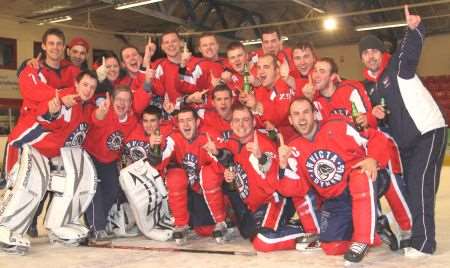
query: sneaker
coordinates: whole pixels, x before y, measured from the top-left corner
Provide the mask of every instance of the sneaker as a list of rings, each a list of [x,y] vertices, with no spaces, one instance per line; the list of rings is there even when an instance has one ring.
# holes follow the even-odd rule
[[[428,253],[422,252],[412,247],[406,247],[408,248],[404,248],[404,253],[405,257],[410,258],[414,258],[412,259],[426,257],[431,256],[433,255]]]
[[[215,225],[215,228],[212,234],[218,244],[222,244],[223,242],[231,240],[230,239],[230,237],[228,235],[228,231],[227,224],[223,221],[224,222],[220,222]]]
[[[366,244],[357,242],[353,242],[350,247],[349,249],[344,256],[344,259],[349,262],[353,263],[357,263],[361,261],[367,253],[369,248],[370,247]]]
[[[30,237],[34,238],[38,237],[38,232],[37,228],[36,223],[32,223],[29,227],[27,231],[27,233]]]
[[[190,227],[186,225],[184,226],[176,226],[173,232],[173,238],[178,246],[183,245],[187,243],[187,235],[189,228]]]
[[[392,251],[395,251],[399,249],[399,243],[394,233],[390,227],[388,219],[385,215],[383,215],[379,217],[378,216],[376,228],[378,234],[379,234],[381,239],[385,244],[389,246]]]
[[[107,245],[112,243],[111,237],[105,230],[101,230],[99,231],[92,231],[89,236],[89,244],[96,245]]]

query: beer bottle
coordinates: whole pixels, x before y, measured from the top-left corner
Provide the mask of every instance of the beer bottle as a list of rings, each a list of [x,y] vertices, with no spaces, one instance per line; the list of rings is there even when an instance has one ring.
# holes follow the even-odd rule
[[[158,156],[161,155],[161,149],[159,144],[154,144],[151,149],[153,153],[153,154]],[[158,128],[155,132],[155,135],[159,136],[160,135],[160,131]]]
[[[244,92],[249,93],[252,91],[251,85],[249,80],[250,72],[249,74],[248,64],[244,64],[243,73],[243,90]]]
[[[360,113],[358,111],[356,106],[354,102],[350,102],[352,103],[352,111],[351,113],[352,119],[354,123],[355,127],[358,131],[362,131],[363,130],[361,125],[359,123],[358,124],[356,120]]]
[[[387,107],[384,97],[381,97],[380,102],[380,104],[383,108],[385,113],[385,117],[384,118],[380,120],[382,126],[387,127],[388,125],[387,120],[388,122],[387,118],[388,120],[388,115],[390,114],[390,110]]]
[[[231,182],[225,182],[225,186],[228,191],[231,192],[235,192],[237,189],[235,182],[236,178]],[[233,165],[228,168],[235,173],[236,169],[234,165]]]

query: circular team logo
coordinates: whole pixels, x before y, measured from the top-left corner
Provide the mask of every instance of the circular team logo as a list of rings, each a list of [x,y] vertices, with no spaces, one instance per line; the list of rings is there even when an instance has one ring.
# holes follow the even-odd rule
[[[199,172],[197,167],[199,166],[199,162],[197,156],[191,153],[187,153],[184,157],[182,163],[183,163],[183,167],[187,175],[189,183],[191,186],[196,182],[200,180],[199,176]]]
[[[317,150],[312,153],[308,158],[306,162],[306,166],[309,176],[313,181],[317,185],[321,188],[326,188],[334,185],[342,181],[343,174],[345,170],[345,165],[343,160],[335,153],[331,151],[325,150]]]
[[[137,140],[133,140],[131,141],[126,143],[125,148],[125,153],[129,159],[130,159],[134,162],[146,157],[147,157],[147,153],[149,149],[149,144],[143,141]]]
[[[107,148],[113,151],[118,151],[120,150],[123,138],[121,132],[119,131],[115,131],[108,137],[107,142]]]
[[[87,134],[88,127],[87,123],[83,122],[79,124],[79,125],[69,136],[66,140],[64,144],[64,147],[78,147],[82,145],[83,144]]]

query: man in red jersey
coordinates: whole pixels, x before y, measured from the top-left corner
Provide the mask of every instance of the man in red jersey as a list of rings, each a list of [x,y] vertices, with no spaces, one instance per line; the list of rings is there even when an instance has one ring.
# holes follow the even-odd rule
[[[360,262],[367,252],[369,247],[374,244],[375,234],[376,209],[375,192],[373,182],[376,178],[378,167],[385,167],[388,159],[384,153],[388,144],[387,139],[379,132],[368,130],[365,137],[361,136],[356,130],[344,120],[337,119],[318,123],[314,118],[314,107],[311,101],[306,98],[300,98],[292,102],[290,108],[289,121],[301,136],[296,138],[290,142],[289,146],[283,145],[279,148],[281,173],[283,177],[280,181],[279,191],[286,196],[304,196],[310,188],[314,188],[323,202],[321,209],[320,239],[322,248],[327,254],[345,254],[344,259],[350,262]]]
[[[216,160],[201,148],[211,140],[209,132],[213,138],[218,134],[213,134],[211,129],[207,133],[199,131],[200,120],[195,111],[189,108],[182,108],[176,115],[178,131],[173,133],[167,138],[165,148],[162,154],[163,167],[164,169],[173,157],[177,167],[168,169],[166,175],[166,183],[168,191],[168,196],[169,206],[175,221],[175,225],[174,238],[178,244],[182,244],[186,242],[186,234],[190,226],[201,235],[212,235],[219,241],[228,239],[227,234],[227,227],[225,221],[225,214],[223,193],[221,189],[223,180],[223,176],[217,166]]]

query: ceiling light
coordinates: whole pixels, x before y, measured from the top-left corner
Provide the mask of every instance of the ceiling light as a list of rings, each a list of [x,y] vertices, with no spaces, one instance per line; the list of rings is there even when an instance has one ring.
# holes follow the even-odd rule
[[[162,0],[146,0],[142,1],[142,0],[140,1],[131,1],[123,3],[116,5],[115,9],[120,10],[129,8],[136,7],[149,4],[164,1]]]
[[[335,30],[337,27],[337,23],[336,19],[332,18],[328,18],[323,21],[323,27],[327,30]]]
[[[372,30],[389,28],[402,27],[408,25],[403,21],[399,21],[397,22],[392,22],[377,24],[364,25],[355,27],[355,30],[358,31],[367,31]]]
[[[72,20],[72,17],[70,16],[63,16],[61,17],[56,17],[45,19],[40,23],[54,23],[68,21]]]
[[[259,44],[263,43],[262,42],[260,38],[256,39],[250,40],[242,40],[241,43],[245,46]],[[282,36],[281,39],[282,41],[286,41],[290,39],[286,36]]]

